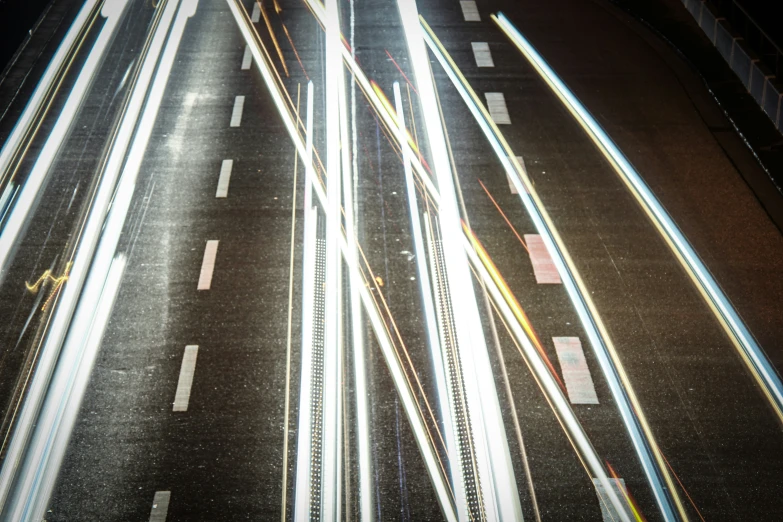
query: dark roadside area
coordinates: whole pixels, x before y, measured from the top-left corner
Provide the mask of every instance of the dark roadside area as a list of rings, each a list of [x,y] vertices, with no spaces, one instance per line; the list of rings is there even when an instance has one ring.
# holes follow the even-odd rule
[[[42,15],[52,4],[54,0],[0,0],[0,72],[0,79],[4,75],[5,69],[12,61],[18,51],[27,40],[31,33],[35,28]]]
[[[783,137],[747,90],[685,8],[680,0],[609,0],[614,4],[646,25],[680,54],[691,68],[697,72],[725,115],[725,122],[721,123],[708,115],[706,109],[703,115],[717,141],[726,152],[778,228],[783,231]],[[699,100],[694,99],[694,106],[701,113]]]

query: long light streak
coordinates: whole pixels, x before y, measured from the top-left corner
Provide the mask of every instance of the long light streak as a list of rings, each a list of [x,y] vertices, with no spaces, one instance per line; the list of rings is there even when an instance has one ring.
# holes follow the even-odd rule
[[[517,343],[522,346],[526,361],[545,392],[547,399],[553,406],[561,422],[578,450],[579,455],[594,477],[598,479],[606,489],[611,502],[624,522],[629,520],[621,500],[610,487],[609,477],[601,461],[569,404],[560,386],[554,378],[550,369],[539,356],[538,352],[517,320],[514,313],[502,292],[494,283],[493,278],[473,248],[467,236],[464,240],[468,256],[472,258],[472,265],[486,285],[492,299],[505,321],[506,325],[510,328]]]
[[[666,520],[675,520],[675,509],[681,518],[688,520],[671,477],[663,464],[662,457],[628,377],[588,292],[565,246],[526,173],[478,97],[469,85],[425,21],[421,19],[427,42],[476,120],[516,188],[520,198],[553,259],[569,296],[584,327],[643,468],[659,507]]]
[[[288,463],[290,404],[291,370],[292,337],[293,321],[293,304],[294,274],[296,239],[296,206],[298,174],[298,163],[299,155],[295,151],[294,158],[294,174],[293,178],[291,224],[289,263],[289,277],[288,314],[286,338],[286,368],[284,414],[284,431],[282,493],[281,508],[281,522],[287,522]],[[301,84],[297,84],[297,115],[300,113]],[[308,87],[308,94],[311,98],[311,93]]]
[[[49,382],[57,360],[80,360],[82,365],[92,365],[92,360],[74,358],[73,354],[84,353],[91,326],[100,310],[100,298],[109,274],[134,191],[136,181],[187,20],[195,13],[199,0],[184,0],[170,34],[166,39],[178,2],[170,0],[165,6],[147,54],[141,73],[111,152],[77,250],[71,275],[49,329],[36,371],[14,432],[0,476],[0,506],[4,503],[13,482],[19,484],[14,489],[15,498],[26,504],[48,491],[41,487],[42,481],[55,480],[49,475],[60,466],[50,458],[52,438],[61,433],[61,416],[39,416],[40,406],[58,411],[71,407],[79,397],[71,397],[71,385],[74,374],[81,370],[79,365],[68,367],[59,364],[50,387]],[[116,170],[121,166],[131,134],[134,138],[115,193]],[[154,70],[155,75],[148,93],[147,85]],[[140,121],[137,116],[143,104],[144,109]],[[166,44],[161,56],[159,50],[165,40]],[[60,346],[67,331],[65,341],[60,354]],[[111,208],[106,218],[109,201]]]
[[[406,385],[404,371],[395,356],[393,346],[385,331],[384,323],[367,287],[363,286],[359,292],[366,313],[371,325],[411,426],[412,431],[422,456],[445,518],[450,522],[456,522],[456,517],[449,493],[448,485],[438,466],[438,460],[430,441],[421,415],[417,412],[415,399],[409,386]],[[266,62],[259,44],[254,38],[248,15],[236,0],[226,0],[229,6],[246,43],[250,48],[263,79],[294,145],[305,163],[308,159],[304,143],[298,132],[294,115],[289,110],[280,86],[275,80],[271,66]],[[346,265],[350,271],[359,271],[358,266],[350,261],[347,255],[348,240],[340,233],[339,243]],[[314,180],[309,184],[323,206],[327,200],[323,188]],[[307,168],[312,168],[311,160]],[[354,243],[356,238],[348,238]],[[319,12],[323,11],[322,5]]]
[[[260,0],[256,0],[257,4],[265,22],[265,24],[270,34],[270,36],[277,52],[284,70],[286,77],[289,77],[289,73],[286,62],[283,55],[282,50],[272,27],[271,22],[267,14],[262,1]]]
[[[337,487],[341,481],[339,450],[340,417],[339,412],[341,401],[340,389],[342,385],[339,377],[342,355],[339,326],[341,301],[339,292],[342,267],[338,239],[341,228],[341,172],[339,90],[342,66],[340,58],[340,24],[337,0],[327,0],[325,14],[325,66],[326,70],[325,89],[326,119],[325,126],[327,155],[326,170],[326,202],[324,209],[326,216],[326,256],[324,362],[323,397],[323,420],[321,498],[321,521],[330,522],[338,519],[341,501],[338,497]]]
[[[503,14],[499,13],[493,19],[533,66],[593,141],[613,167],[655,226],[693,282],[725,331],[760,386],[781,422],[783,422],[783,384],[778,374],[709,271],[671,217],[640,175],[596,120],[550,67],[543,58]]]
[[[311,431],[312,421],[311,403],[313,342],[313,315],[315,288],[315,272],[316,230],[318,214],[313,204],[312,191],[314,174],[312,157],[313,149],[313,84],[309,81],[307,90],[306,135],[305,155],[302,159],[305,167],[303,266],[302,335],[300,388],[296,478],[295,489],[294,520],[305,520],[310,518],[311,450],[312,435]]]
[[[374,517],[372,477],[368,395],[364,343],[364,326],[359,289],[365,284],[356,271],[349,273],[350,285],[350,303],[356,403],[358,459],[359,467],[359,496],[360,518],[363,522],[372,522]],[[356,237],[355,229],[356,215],[354,211],[354,194],[351,149],[348,145],[350,141],[348,121],[348,104],[342,60],[338,55],[337,60],[340,66],[339,87],[340,130],[342,169],[342,175],[346,237]],[[347,253],[351,257],[354,265],[358,264],[357,245],[354,241]]]
[[[522,516],[518,492],[498,399],[481,323],[475,294],[466,282],[471,280],[466,254],[461,242],[460,218],[444,132],[441,121],[427,49],[423,39],[415,0],[398,0],[397,3],[408,47],[409,58],[414,72],[435,172],[441,197],[439,219],[449,292],[453,310],[466,393],[471,417],[473,441],[475,445],[484,511],[489,520],[520,520]]]
[[[414,249],[421,296],[425,314],[425,320],[428,339],[440,404],[440,410],[446,434],[446,441],[448,452],[452,460],[457,454],[452,425],[451,410],[448,400],[448,389],[444,363],[442,357],[442,346],[439,334],[433,298],[433,290],[427,264],[427,255],[422,236],[422,229],[412,171],[407,147],[402,147],[404,170],[414,244]],[[399,85],[396,81],[394,87],[394,93],[399,125],[397,138],[399,142],[405,142],[407,134]],[[460,494],[454,496],[459,498]]]
[[[88,0],[82,6],[50,61],[28,102],[23,112],[0,150],[0,184],[3,180],[3,176],[24,140],[29,134],[36,118],[40,113],[46,100],[51,94],[56,79],[64,72],[63,68],[69,56],[75,52],[80,35],[85,31],[89,21],[93,19],[93,15],[101,0]],[[0,205],[0,213],[2,210],[2,205]]]
[[[101,63],[122,17],[128,0],[109,0],[103,5],[102,14],[106,17],[106,21],[97,38],[76,80],[57,120],[21,190],[8,216],[7,222],[0,233],[0,283],[8,272],[12,256],[20,236],[27,225],[28,217],[36,203],[40,191],[48,177],[50,169],[69,132],[94,78],[96,72]]]

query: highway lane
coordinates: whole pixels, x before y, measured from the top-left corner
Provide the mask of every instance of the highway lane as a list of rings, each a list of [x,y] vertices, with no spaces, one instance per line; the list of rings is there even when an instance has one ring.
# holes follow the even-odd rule
[[[559,226],[599,305],[619,346],[647,410],[663,428],[655,430],[663,450],[703,514],[727,518],[780,510],[769,489],[749,487],[760,482],[774,489],[779,473],[779,428],[720,329],[660,241],[608,167],[546,89],[536,89],[541,82],[492,27],[486,34],[500,78],[478,71],[466,40],[477,38],[477,30],[453,29],[460,14],[455,8],[449,23],[432,15],[456,50],[455,58],[478,89],[505,90],[512,122],[506,133],[524,157],[537,188]],[[743,213],[742,222],[753,220],[753,229],[766,238],[744,252],[763,251],[749,263],[767,273],[754,282],[759,302],[739,310],[761,321],[775,312],[768,301],[776,290],[762,290],[763,281],[775,280],[775,258],[763,255],[780,243],[777,232],[740,182],[736,170],[730,179],[728,158],[719,156],[716,144],[703,139],[688,142],[687,160],[672,144],[665,154],[647,144],[646,137],[664,135],[652,129],[675,121],[692,136],[708,131],[688,107],[687,94],[677,88],[675,77],[635,33],[624,28],[602,5],[565,3],[560,11],[524,6],[492,5],[487,8],[509,11],[553,65],[575,87],[602,122],[609,119],[603,108],[617,117],[609,126],[643,174],[651,172],[653,187],[679,185],[680,190],[699,194],[699,203],[712,199],[706,208],[725,209],[728,195],[742,202],[726,212]],[[693,218],[698,202],[685,206],[682,194],[674,202],[690,233],[703,245],[702,232],[711,237],[727,230],[733,240],[747,244],[750,239],[730,227],[706,233]],[[589,45],[583,54],[572,51],[585,47],[580,30],[587,23],[605,37]],[[717,255],[713,249],[706,257],[726,274],[727,267],[719,261],[734,252],[733,245]],[[713,182],[691,185],[681,177],[695,170],[699,176],[721,176]],[[631,87],[641,93],[622,103],[609,102]],[[763,339],[775,335],[763,326],[758,330]],[[745,442],[757,437],[765,442],[748,446]],[[766,345],[776,359],[775,341]],[[577,17],[557,16],[562,12],[583,14]],[[679,166],[673,158],[683,158],[688,164]],[[706,461],[713,465],[711,473],[704,470]],[[666,107],[670,97],[676,101],[674,107]],[[726,503],[727,497],[746,500]],[[701,167],[718,164],[719,170]],[[602,100],[594,110],[590,102]]]
[[[291,190],[295,152],[257,71],[243,70],[244,45],[225,3],[201,5],[188,24],[155,128],[120,248],[130,256],[126,275],[49,513],[51,520],[145,519],[156,498],[172,520],[265,518],[280,511]],[[771,487],[779,477],[779,429],[717,324],[650,225],[592,145],[488,18],[478,24],[466,24],[459,6],[419,6],[470,81],[481,92],[504,92],[512,124],[501,128],[521,155],[590,289],[627,366],[666,457],[707,519],[779,512],[777,501],[758,488],[758,472]],[[619,473],[648,519],[658,519],[657,511],[595,358],[561,285],[537,285],[529,256],[509,230],[478,178],[522,235],[535,232],[486,143],[445,76],[435,71],[470,222],[529,316],[555,368],[562,370],[551,337],[580,337],[600,404],[573,406],[601,456]],[[357,91],[358,238],[376,278],[371,292],[384,296],[431,404],[437,403],[416,278],[401,162],[362,97]],[[602,516],[598,497],[534,380],[499,323],[498,327],[543,518],[596,520]],[[376,518],[439,519],[437,501],[383,359],[367,331]],[[364,70],[390,95],[392,82],[413,78],[394,4],[357,5],[355,51]],[[316,146],[324,161],[322,39],[311,14],[304,7],[284,5],[279,17],[267,6],[291,76],[283,82],[291,95],[306,79],[296,63],[299,58],[316,86]],[[490,351],[525,518],[534,519],[497,357]],[[353,384],[346,381],[346,515],[357,512]],[[172,411],[175,393],[182,398],[184,347],[198,345],[187,411]],[[741,296],[742,314],[760,322],[775,315],[774,304],[762,296],[757,303],[747,285]],[[298,405],[298,331],[301,288],[294,284],[292,405]],[[775,248],[775,237],[747,192],[740,194],[753,222]],[[579,7],[633,43],[637,39],[598,6]],[[489,42],[495,68],[476,69],[471,41]],[[215,198],[225,159],[233,160],[225,198]],[[554,43],[549,51],[569,64],[573,44]],[[280,71],[281,67],[262,19],[256,26]],[[695,190],[666,169],[651,167],[652,173]],[[285,22],[299,53],[282,42],[281,21]],[[655,59],[629,44],[629,54],[644,64]],[[213,272],[204,247],[218,240]],[[424,141],[419,108],[413,111],[417,138]],[[502,5],[513,18],[529,14],[523,7]],[[289,433],[289,471],[296,453],[295,436]],[[762,448],[742,444],[753,435],[766,442]],[[724,159],[724,182],[738,184]],[[343,6],[344,32],[349,32],[350,6]],[[697,224],[682,210],[689,236]],[[715,145],[706,144],[698,153],[710,158]],[[692,133],[704,131],[689,112]],[[721,255],[713,243],[709,267]],[[683,96],[675,90],[648,96]],[[294,492],[289,473],[289,511]],[[760,276],[745,278],[758,288]],[[301,211],[295,233],[301,238]],[[244,96],[239,119],[237,96]],[[559,18],[545,9],[539,16]],[[709,209],[719,205],[707,195]],[[295,432],[296,411],[289,422]]]

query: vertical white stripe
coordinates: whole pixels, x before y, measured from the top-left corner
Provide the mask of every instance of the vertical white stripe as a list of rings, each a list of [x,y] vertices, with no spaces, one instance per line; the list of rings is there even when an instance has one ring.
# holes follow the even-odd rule
[[[251,64],[252,60],[252,53],[249,47],[246,44],[241,67],[242,70],[246,70],[250,69]]]
[[[251,20],[254,24],[255,23],[259,22],[260,18],[260,10],[259,5],[256,0],[254,0],[253,4],[253,8],[251,16]]]
[[[201,270],[197,290],[208,290],[211,288],[211,284],[219,240],[210,240],[207,241],[204,253]]]
[[[149,519],[149,522],[166,522],[171,493],[170,491],[157,491],[155,493]]]
[[[585,357],[579,337],[552,337],[555,347],[569,399],[572,404],[599,404],[593,381]]]
[[[612,503],[604,485],[597,478],[593,478],[593,481],[599,501],[603,522],[614,522],[622,520],[626,517],[631,520],[635,518],[631,512],[629,503],[626,499],[626,489],[624,479],[616,479],[612,478],[608,479],[609,485],[616,495],[620,500],[625,512],[622,515],[617,512],[617,507]]]
[[[537,234],[525,234],[524,237],[528,250],[536,279],[538,284],[559,284],[562,282],[553,260],[541,236]]]
[[[233,163],[233,159],[227,159],[222,161],[216,194],[215,198],[226,198],[228,193],[229,184],[232,171]]]
[[[471,44],[477,66],[480,67],[494,67],[494,62],[492,58],[488,43],[486,42],[472,42]]]
[[[185,348],[182,360],[178,383],[173,404],[173,412],[185,412],[188,408],[195,369],[198,350],[198,345],[188,345]]]
[[[485,94],[488,110],[495,124],[511,124],[510,118],[503,93],[493,92],[489,92]]]
[[[476,2],[472,0],[464,0],[459,2],[460,3],[464,18],[465,21],[476,22],[481,21],[481,19],[477,7]]]
[[[242,115],[245,98],[244,96],[236,96],[231,118],[230,125],[232,127],[239,127],[241,122]]]

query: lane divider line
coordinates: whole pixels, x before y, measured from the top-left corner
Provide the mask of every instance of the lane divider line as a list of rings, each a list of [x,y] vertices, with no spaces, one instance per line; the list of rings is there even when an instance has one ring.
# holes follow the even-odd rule
[[[251,22],[256,23],[260,22],[260,6],[255,0],[253,3],[253,7],[251,17]]]
[[[499,92],[486,92],[485,96],[488,110],[495,124],[511,124],[510,118],[505,100],[504,94]]]
[[[568,395],[571,404],[599,404],[599,402],[591,375],[579,337],[552,337]]]
[[[189,345],[185,347],[180,370],[172,411],[177,412],[186,412],[188,409],[195,370],[199,345]]]
[[[242,116],[245,99],[245,96],[236,96],[232,112],[230,123],[230,127],[239,127],[241,123]]]
[[[470,22],[480,22],[481,20],[477,6],[476,2],[472,0],[461,0],[460,4],[463,15],[465,21]]]
[[[211,285],[215,264],[219,240],[208,240],[205,247],[197,290],[207,290],[211,289]]]
[[[524,238],[533,268],[537,284],[561,284],[562,282],[556,266],[540,234],[525,234]]]
[[[219,176],[218,184],[215,197],[218,198],[226,198],[228,194],[229,184],[233,166],[233,159],[225,159],[222,163]]]
[[[249,46],[246,45],[244,52],[241,66],[241,70],[249,70],[252,62],[252,54]]]
[[[487,42],[472,42],[471,44],[477,67],[486,68],[494,67],[494,62]]]
[[[150,513],[149,522],[166,522],[170,500],[171,495],[171,491],[156,491],[154,497],[152,507]]]

